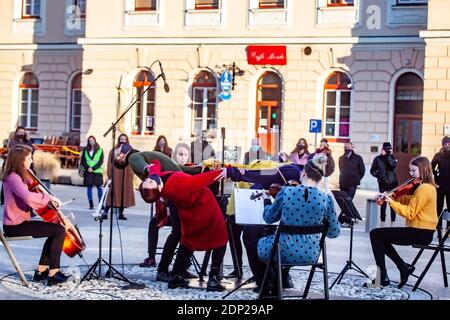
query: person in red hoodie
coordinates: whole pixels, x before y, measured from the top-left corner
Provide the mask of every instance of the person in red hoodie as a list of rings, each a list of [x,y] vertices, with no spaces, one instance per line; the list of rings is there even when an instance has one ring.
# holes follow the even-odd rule
[[[168,285],[171,289],[188,286],[189,282],[181,276],[194,251],[212,250],[212,263],[207,286],[207,291],[221,291],[225,290],[217,276],[225,254],[228,237],[224,217],[214,195],[208,186],[221,179],[226,177],[226,169],[207,172],[192,176],[183,172],[161,171],[161,165],[158,160],[154,160],[142,170],[148,174],[148,178],[143,181],[139,188],[142,198],[149,203],[157,202],[161,198],[172,201],[178,209],[181,226],[181,241]]]

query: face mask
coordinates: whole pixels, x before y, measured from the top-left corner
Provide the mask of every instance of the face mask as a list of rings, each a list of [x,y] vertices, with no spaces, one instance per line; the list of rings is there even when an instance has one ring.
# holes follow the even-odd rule
[[[155,174],[149,176],[150,179],[155,181],[158,185],[161,185],[161,180],[159,176]]]
[[[352,149],[344,149],[345,154],[348,155],[352,152]]]
[[[25,135],[21,134],[20,135],[16,135],[16,138],[19,140],[24,140],[25,139]]]
[[[300,144],[298,145],[297,145],[299,150],[304,150],[305,148],[305,146]]]
[[[161,141],[161,143],[160,141],[158,145],[161,147],[163,147],[167,144],[163,141]]]
[[[252,145],[251,147],[252,151],[257,152],[260,148],[260,146],[258,145]]]
[[[450,152],[450,146],[447,146],[447,145],[443,147],[445,152]]]
[[[89,145],[94,146],[95,145],[95,141],[89,141]]]
[[[390,149],[386,149],[384,150],[386,154],[386,155],[390,155],[391,154],[391,150]]]
[[[126,144],[127,143],[126,140],[122,140],[118,143],[122,144]]]

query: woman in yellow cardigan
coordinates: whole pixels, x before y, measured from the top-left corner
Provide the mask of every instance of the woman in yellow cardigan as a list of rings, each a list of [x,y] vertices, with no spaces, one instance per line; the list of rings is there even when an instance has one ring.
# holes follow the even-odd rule
[[[432,241],[434,230],[435,232],[438,220],[436,214],[436,186],[434,180],[430,161],[425,157],[420,156],[415,158],[410,162],[409,167],[411,176],[422,181],[412,195],[404,196],[393,199],[385,193],[378,194],[377,198],[384,198],[395,212],[406,219],[406,227],[390,228],[379,228],[373,229],[370,233],[371,244],[375,260],[379,269],[380,283],[383,287],[391,284],[387,274],[385,263],[385,255],[389,257],[397,266],[400,272],[400,280],[398,288],[403,287],[406,283],[409,276],[414,271],[414,267],[406,263],[398,254],[393,245],[400,245],[407,246],[415,244],[427,245]]]

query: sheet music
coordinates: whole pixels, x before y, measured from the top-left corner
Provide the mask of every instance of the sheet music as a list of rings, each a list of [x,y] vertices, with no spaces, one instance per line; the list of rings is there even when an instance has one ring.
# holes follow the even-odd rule
[[[234,201],[235,207],[234,209],[236,222],[237,224],[260,225],[267,225],[263,218],[264,204],[262,197],[258,199],[252,200],[249,198],[253,195],[257,193],[263,192],[265,190],[248,189],[244,189],[234,188]]]

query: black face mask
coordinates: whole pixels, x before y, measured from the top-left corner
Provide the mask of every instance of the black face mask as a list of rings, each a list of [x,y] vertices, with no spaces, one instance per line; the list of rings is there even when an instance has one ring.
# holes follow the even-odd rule
[[[305,146],[303,145],[297,145],[299,150],[304,150],[305,148]]]
[[[345,154],[347,155],[351,154],[352,150],[353,149],[344,149]]]
[[[16,135],[16,138],[19,140],[24,140],[26,136],[27,135]]]

